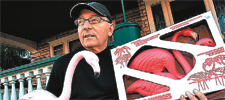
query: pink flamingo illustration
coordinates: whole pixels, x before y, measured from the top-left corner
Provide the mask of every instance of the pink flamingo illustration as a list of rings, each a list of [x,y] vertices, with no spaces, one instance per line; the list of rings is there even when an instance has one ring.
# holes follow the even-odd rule
[[[202,66],[204,71],[205,72],[201,72],[195,73],[188,78],[188,80],[191,80],[195,81],[191,83],[195,83],[197,82],[199,87],[199,91],[201,86],[203,90],[207,89],[205,88],[206,86],[208,90],[209,89],[206,82],[207,80],[211,80],[213,75],[215,76],[215,80],[217,85],[217,79],[220,83],[221,84],[222,84],[219,79],[219,78],[216,73],[217,72],[221,72],[222,74],[221,73],[222,77],[224,74],[223,70],[224,72],[225,69],[221,68],[217,68],[216,70],[215,66],[215,62],[216,63],[220,64],[225,65],[225,62],[224,64],[223,60],[225,57],[225,55],[220,55],[216,56],[212,58],[207,58],[203,64]],[[207,69],[206,67],[211,67],[211,69]],[[203,87],[201,83],[201,81],[203,83]],[[222,81],[223,83],[223,78]],[[224,83],[223,84],[224,86]]]
[[[221,67],[217,68],[214,70],[215,80],[218,78],[218,82],[219,81],[222,86],[222,83],[224,87],[225,86],[224,82],[225,76],[225,67]],[[222,82],[220,82],[219,78],[221,77]],[[217,82],[216,80],[216,84],[217,86]]]
[[[125,54],[121,57],[123,57],[123,63],[124,61],[126,66],[127,64],[127,63],[129,60],[131,56],[130,52],[127,50],[130,50],[130,48],[126,46],[124,46],[123,49],[125,49],[127,53],[128,54]]]
[[[91,65],[94,71],[94,74],[95,78],[98,78],[100,74],[100,67],[98,63],[99,61],[98,57],[93,53],[89,51],[83,51],[79,52],[73,56],[68,66],[65,76],[64,84],[62,94],[57,98],[56,96],[45,90],[36,90],[29,93],[21,97],[19,100],[69,100],[70,96],[71,88],[72,79],[74,72],[75,69],[78,62],[83,58],[85,58],[86,62]]]
[[[215,64],[216,62],[221,65],[221,64],[225,65],[225,63],[223,61],[225,57],[225,55],[220,55],[216,56],[212,58],[207,58],[203,64],[202,66],[204,71],[208,73],[209,73],[208,79],[210,79],[214,73],[215,68]],[[207,67],[211,67],[212,64],[212,68],[210,69],[205,68]]]
[[[127,50],[130,50],[130,48],[126,46],[123,46],[123,47],[116,49],[117,50],[113,53],[118,56],[118,59],[117,57],[115,61],[117,65],[118,64],[121,64],[121,67],[123,67],[127,65],[127,63],[129,60],[131,56],[130,52]],[[126,53],[127,51],[127,54],[123,54],[122,56],[122,53]]]
[[[119,57],[115,60],[116,64],[120,64],[123,63],[122,57],[122,53],[126,53],[125,52],[123,48],[117,48],[119,49],[115,49],[117,50],[113,53]]]
[[[200,89],[201,88],[203,89],[201,90],[206,90],[206,88],[209,89],[209,88],[206,82],[208,79],[209,73],[199,72],[196,73],[190,76],[187,80],[193,80],[193,81],[198,83],[199,91]]]

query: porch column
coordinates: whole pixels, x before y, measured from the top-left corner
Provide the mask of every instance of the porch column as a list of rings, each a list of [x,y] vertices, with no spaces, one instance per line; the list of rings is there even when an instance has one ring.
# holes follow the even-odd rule
[[[0,100],[3,100],[1,89],[0,87]],[[1,84],[0,82],[0,86],[1,88]]]
[[[22,74],[17,74],[19,75],[16,75],[17,80],[18,79],[20,85],[19,90],[19,98],[23,96],[25,94],[24,83],[24,75]]]
[[[9,92],[8,85],[8,79],[4,78],[2,78],[1,81],[3,83],[4,87],[4,91],[3,100],[10,100]]]
[[[46,87],[50,76],[51,71],[51,67],[47,67],[43,69],[43,73],[45,74],[46,78]]]
[[[9,77],[9,81],[11,85],[11,100],[17,100],[17,95],[15,86],[16,80],[15,76],[9,76],[8,79]]]
[[[35,77],[36,75],[37,81],[37,90],[43,89],[42,88],[41,81],[41,77],[42,73],[40,69],[39,70],[35,70],[34,73]]]
[[[25,77],[27,77],[28,85],[28,93],[33,91],[32,80],[33,75],[32,72],[27,72],[26,74],[25,72]]]

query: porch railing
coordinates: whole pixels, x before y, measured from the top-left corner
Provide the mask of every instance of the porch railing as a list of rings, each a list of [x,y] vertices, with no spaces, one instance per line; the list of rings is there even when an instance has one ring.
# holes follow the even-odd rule
[[[14,68],[6,70],[0,72],[0,100],[19,100],[17,99],[25,94],[37,89],[45,89],[45,87],[48,81],[52,67],[53,64],[55,60],[62,56],[63,55],[51,58],[37,62],[32,63]]]

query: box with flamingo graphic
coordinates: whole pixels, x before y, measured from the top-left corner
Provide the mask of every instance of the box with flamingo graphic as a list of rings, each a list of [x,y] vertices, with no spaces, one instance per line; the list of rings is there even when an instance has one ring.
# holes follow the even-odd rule
[[[216,91],[225,89],[225,59],[224,42],[221,34],[218,29],[214,19],[210,11],[173,25],[130,42],[114,48],[111,51],[113,61],[119,96],[120,100],[131,99],[149,100],[168,99],[172,99],[170,100],[178,99],[187,91],[192,92],[194,88],[204,93],[210,93]]]

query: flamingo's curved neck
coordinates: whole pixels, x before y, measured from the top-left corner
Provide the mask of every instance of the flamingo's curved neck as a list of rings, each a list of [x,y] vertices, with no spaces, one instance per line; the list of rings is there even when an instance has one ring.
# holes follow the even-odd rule
[[[175,42],[177,41],[177,39],[181,33],[180,31],[176,33],[175,33],[172,38],[172,41]]]
[[[60,100],[69,100],[71,92],[71,86],[74,72],[77,65],[79,61],[83,58],[84,58],[81,52],[78,52],[78,53],[74,55],[70,61],[67,69],[66,72],[64,80],[64,83],[62,92],[59,98],[57,99]]]
[[[192,67],[191,66],[188,62],[180,52],[181,51],[176,50],[172,50],[173,53],[176,58],[183,68],[186,74],[187,74],[191,71]],[[172,41],[175,42],[176,42],[177,38],[182,34],[181,32],[177,32],[177,34],[176,32],[172,38]]]

